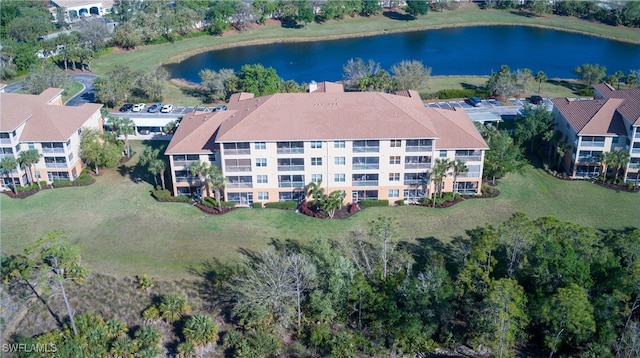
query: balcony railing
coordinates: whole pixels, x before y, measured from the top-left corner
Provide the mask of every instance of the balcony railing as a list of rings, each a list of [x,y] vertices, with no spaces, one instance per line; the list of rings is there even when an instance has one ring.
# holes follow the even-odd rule
[[[640,163],[629,163],[628,168],[630,170],[636,170],[640,169]]]
[[[456,189],[455,191],[460,194],[475,194],[477,193],[477,189],[471,188],[469,189]]]
[[[636,132],[634,136],[635,139],[640,139],[640,130],[636,130]]]
[[[251,188],[253,187],[252,182],[229,182],[225,184],[227,188]]]
[[[379,152],[379,146],[354,146],[353,148],[353,152],[359,152],[357,153],[364,152]]]
[[[581,147],[600,147],[600,148],[604,147],[605,143],[602,141],[603,142],[597,141],[598,142],[590,141],[582,141],[581,143]]]
[[[481,176],[481,173],[479,172],[461,172],[463,173],[459,173],[457,177],[460,178],[477,178]]]
[[[304,165],[278,165],[278,171],[304,171]]]
[[[189,176],[185,177],[176,177],[176,183],[180,183],[184,182],[189,183],[195,185],[200,185],[201,183],[199,179],[194,177],[190,177]]]
[[[455,158],[456,160],[460,160],[465,162],[470,161],[480,161],[482,160],[482,156],[480,155],[474,155],[468,156],[460,155],[456,155]]]
[[[414,179],[410,180],[404,180],[404,182],[403,182],[405,186],[420,186],[424,184],[425,183],[421,180],[417,179]]]
[[[250,148],[244,148],[240,149],[224,149],[224,154],[227,155],[244,155],[251,154],[251,152]]]
[[[278,187],[281,188],[303,188],[305,185],[305,183],[300,181],[282,181],[278,182]]]
[[[433,150],[433,146],[406,146],[406,152],[432,152]]]
[[[0,144],[12,144],[11,138],[0,138]]]
[[[361,180],[359,181],[352,181],[352,186],[378,186],[378,180]]]
[[[632,155],[636,154],[640,154],[640,148],[634,148],[636,147],[632,148],[631,153]]]
[[[302,147],[293,147],[291,148],[277,148],[277,154],[303,154],[304,152],[304,148]]]
[[[252,169],[252,167],[250,166],[226,166],[225,169],[228,172],[250,172]]]
[[[67,168],[67,163],[45,163],[45,167],[48,168]]]
[[[431,164],[429,163],[405,163],[404,168],[407,169],[429,169],[431,168]]]
[[[42,148],[42,152],[45,154],[58,153],[65,153],[65,152],[64,148]]]
[[[577,162],[580,163],[598,163],[600,160],[599,156],[578,156],[578,158]]]
[[[185,161],[177,160],[179,161],[174,160],[173,164],[177,167],[187,167],[191,165],[193,163],[198,161],[196,160],[189,160]]]
[[[379,164],[377,163],[373,164],[353,164],[352,169],[356,170],[365,169],[379,169]]]
[[[6,158],[11,158],[15,159],[17,158],[13,155],[15,154],[9,153],[0,153],[0,160]]]

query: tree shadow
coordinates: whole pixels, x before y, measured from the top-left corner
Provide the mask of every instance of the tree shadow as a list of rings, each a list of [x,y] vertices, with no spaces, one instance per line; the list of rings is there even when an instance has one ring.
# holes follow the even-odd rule
[[[408,21],[414,20],[417,18],[409,14],[396,12],[397,11],[385,11],[381,14],[386,17],[393,20]]]
[[[197,88],[193,87],[179,87],[180,91],[184,94],[188,96],[197,98],[201,99],[204,103],[211,103],[213,102],[209,96],[209,92],[206,90],[202,88],[198,87]]]
[[[188,272],[202,279],[202,284],[198,286],[198,293],[202,299],[203,303],[203,309],[211,311],[216,308],[220,308],[222,314],[228,322],[232,316],[230,306],[226,304],[229,300],[224,286],[231,281],[234,275],[240,271],[240,265],[235,265],[222,263],[217,258],[202,262],[199,266],[192,266],[186,269]]]
[[[304,25],[298,24],[296,20],[291,17],[286,17],[281,20],[281,27],[289,29],[299,29],[304,27]]]
[[[522,10],[512,10],[509,12],[515,15],[530,18],[535,17],[539,17],[539,16],[531,12]]]
[[[443,261],[448,272],[454,272],[455,264],[454,247],[450,244],[444,243],[434,237],[430,237],[426,238],[416,238],[417,243],[403,242],[399,243],[399,249],[403,249],[411,255],[415,261],[417,269],[421,270],[426,267],[436,263],[439,261]]]
[[[586,87],[587,88],[584,84],[577,82],[570,82],[565,80],[555,79],[550,79],[552,80],[547,80],[547,83],[558,86],[564,87],[572,91],[573,94],[579,94],[582,89],[583,91]],[[544,88],[544,83],[543,86]]]
[[[464,88],[462,89],[473,90],[484,90],[487,88],[484,86],[480,86],[464,82],[459,84]]]

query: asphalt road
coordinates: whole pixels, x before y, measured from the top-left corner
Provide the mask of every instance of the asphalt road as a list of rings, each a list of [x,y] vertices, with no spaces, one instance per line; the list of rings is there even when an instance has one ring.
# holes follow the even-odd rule
[[[95,92],[93,84],[98,75],[90,74],[74,74],[71,76],[73,81],[79,82],[83,84],[84,88],[80,93],[69,100],[64,104],[70,106],[79,106],[85,103],[93,103],[95,96]]]

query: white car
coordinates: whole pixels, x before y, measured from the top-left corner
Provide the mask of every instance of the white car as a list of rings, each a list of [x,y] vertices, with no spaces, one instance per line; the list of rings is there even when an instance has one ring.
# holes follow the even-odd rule
[[[132,112],[140,112],[144,110],[146,106],[144,103],[137,103],[139,104],[135,104],[132,108]]]
[[[161,110],[161,113],[169,113],[173,110],[174,106],[171,104],[167,104],[163,106]]]

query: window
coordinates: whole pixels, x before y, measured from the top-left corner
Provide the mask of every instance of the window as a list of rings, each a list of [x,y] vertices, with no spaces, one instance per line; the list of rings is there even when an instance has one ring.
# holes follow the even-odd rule
[[[334,141],[334,148],[345,148],[345,141]]]
[[[400,173],[389,173],[389,181],[400,181]]]
[[[304,175],[278,175],[278,183],[279,187],[284,188],[304,188],[306,184]]]
[[[392,156],[391,155],[389,164],[395,165],[400,164],[400,156]]]
[[[390,140],[390,147],[401,147],[401,145],[402,141],[400,140]]]
[[[345,174],[334,174],[334,181],[337,182],[345,182]]]
[[[311,165],[314,166],[321,166],[322,164],[322,158],[320,157],[312,157],[311,160]]]
[[[311,177],[311,181],[315,183],[321,182],[322,180],[322,174],[312,174]]]
[[[269,200],[269,193],[267,192],[258,192],[258,194],[257,196],[259,201],[265,201]]]
[[[250,148],[250,143],[246,142],[234,142],[230,143],[223,143],[224,154],[229,155],[236,155],[249,154],[251,153]]]
[[[439,153],[439,157],[442,158],[447,157],[447,150],[440,150]]]
[[[79,135],[81,135],[82,131],[82,128],[78,128],[77,133]]]
[[[251,176],[228,176],[226,177],[227,181],[226,186],[228,188],[251,188],[253,187],[252,178]]]
[[[28,146],[29,150],[34,149],[35,149],[35,147],[34,143],[28,143]]]
[[[619,137],[615,136],[617,137],[612,137],[612,144],[618,144],[619,142]]]
[[[304,193],[300,192],[292,191],[294,192],[279,192],[279,201],[294,201],[301,202],[304,198]]]
[[[264,142],[255,142],[255,149],[266,149],[266,143]]]
[[[352,160],[352,165],[353,169],[378,169],[379,167],[379,157],[353,157]]]
[[[71,144],[71,140],[69,140],[71,139],[67,140],[66,145],[67,148],[69,148]]]
[[[432,151],[433,147],[432,146],[432,139],[417,139],[413,140],[406,140],[406,152],[428,151]]]
[[[353,141],[353,152],[378,152],[379,150],[379,141],[377,140],[355,140],[357,141]]]
[[[216,155],[215,153],[213,154],[209,154],[208,157],[209,162],[212,163],[216,162]]]
[[[335,165],[345,165],[345,157],[335,157],[334,161]]]
[[[72,161],[74,157],[73,153],[70,153],[68,157],[70,163],[71,161],[72,163]]]
[[[263,184],[268,183],[268,176],[266,175],[257,175],[257,183],[259,183]]]
[[[267,159],[265,158],[256,158],[256,166],[259,167],[266,167],[267,165]]]
[[[322,148],[322,142],[320,141],[313,141],[309,142],[311,143],[311,148],[313,149],[317,149]]]
[[[389,189],[388,193],[388,197],[391,198],[399,198],[399,189]]]

